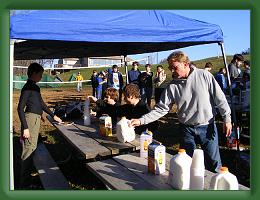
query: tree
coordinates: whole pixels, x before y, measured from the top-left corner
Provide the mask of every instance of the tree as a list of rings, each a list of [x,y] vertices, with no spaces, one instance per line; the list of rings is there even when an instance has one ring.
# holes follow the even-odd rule
[[[248,49],[241,52],[242,55],[249,55],[250,53],[250,48],[248,48]]]

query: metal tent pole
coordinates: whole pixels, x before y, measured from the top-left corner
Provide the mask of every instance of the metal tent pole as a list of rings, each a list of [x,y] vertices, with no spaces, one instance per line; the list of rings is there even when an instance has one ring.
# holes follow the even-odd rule
[[[127,55],[124,55],[124,62],[125,68],[126,80],[126,84],[130,83],[129,82],[128,77],[128,73],[127,60],[126,59]]]
[[[224,47],[224,43],[219,43],[219,44],[221,48],[223,59],[225,66],[227,76],[229,92],[230,94],[231,111],[233,123],[234,125],[233,129],[235,130],[236,136],[237,141],[239,138],[239,134],[237,128],[237,123],[235,110],[233,102],[233,95],[231,83],[229,71],[226,59],[225,51]],[[239,142],[237,142],[237,150],[240,151],[239,148]]]
[[[15,40],[10,40],[10,77],[9,75],[10,81],[10,86],[9,90],[10,98],[10,147],[9,151],[10,165],[10,190],[14,190],[14,175],[13,158],[13,70],[14,52],[14,46]]]

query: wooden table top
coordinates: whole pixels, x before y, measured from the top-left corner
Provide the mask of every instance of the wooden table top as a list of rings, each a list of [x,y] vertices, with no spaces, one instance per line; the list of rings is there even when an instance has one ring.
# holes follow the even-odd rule
[[[148,172],[147,165],[147,159],[139,157],[139,153],[132,153],[130,154],[120,155],[106,160],[94,162],[87,163],[87,168],[101,180],[105,184],[111,189],[118,190],[173,190],[173,188],[167,183],[168,179],[169,171],[169,165],[172,155],[166,153],[166,172],[162,174],[158,175],[154,175]],[[208,190],[209,188],[211,177],[215,174],[205,169],[204,186],[205,190]],[[240,190],[248,190],[250,189],[242,185],[238,185]]]
[[[96,125],[84,126],[83,124],[83,120],[77,120],[72,124],[68,125],[64,124],[58,124],[53,122],[51,118],[48,118],[51,123],[55,126],[68,142],[82,155],[87,159],[93,159],[101,157],[118,155],[122,153],[126,153],[133,152],[140,149],[139,135],[136,135],[136,139],[132,142],[122,143],[118,141],[116,135],[114,134],[110,137],[104,137],[99,134],[99,129]]]

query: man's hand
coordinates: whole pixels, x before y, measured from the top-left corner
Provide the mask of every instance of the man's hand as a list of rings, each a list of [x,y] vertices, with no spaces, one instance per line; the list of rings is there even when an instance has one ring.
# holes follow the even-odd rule
[[[24,129],[23,132],[23,137],[24,139],[28,139],[30,136],[30,134],[29,129]]]
[[[129,128],[131,126],[135,127],[136,126],[140,126],[141,125],[141,121],[138,119],[132,119],[131,121],[130,119]]]
[[[53,118],[53,119],[59,123],[62,123],[62,121],[59,117],[55,115]]]
[[[223,123],[223,129],[226,134],[226,137],[229,137],[231,134],[232,130],[232,126],[231,122],[226,122],[228,123]]]

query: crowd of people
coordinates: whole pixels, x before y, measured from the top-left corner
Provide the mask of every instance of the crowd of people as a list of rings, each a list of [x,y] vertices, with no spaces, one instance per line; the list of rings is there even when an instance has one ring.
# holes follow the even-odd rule
[[[140,63],[133,61],[132,69],[128,71],[127,82],[124,86],[123,76],[119,71],[117,65],[113,65],[110,70],[98,72],[94,69],[91,77],[92,91],[92,95],[88,95],[88,99],[96,104],[95,112],[96,118],[106,114],[112,117],[113,128],[119,119],[124,116],[131,121],[130,125],[135,127],[136,133],[140,134],[144,130],[148,129],[156,133],[158,128],[157,120],[168,113],[174,104],[177,106],[177,114],[179,122],[179,129],[182,136],[180,147],[186,149],[187,154],[191,156],[198,142],[204,151],[206,169],[217,172],[221,166],[221,161],[218,142],[218,134],[215,122],[215,117],[218,111],[221,115],[223,119],[226,136],[230,135],[232,130],[231,111],[225,96],[228,87],[225,68],[220,68],[218,73],[214,77],[210,72],[213,66],[211,63],[206,63],[205,69],[198,69],[194,64],[190,62],[188,55],[181,51],[175,51],[168,56],[168,68],[172,74],[172,81],[165,87],[162,86],[166,79],[166,74],[162,65],[158,65],[155,73],[152,72],[150,63],[145,65],[145,71],[141,72],[138,68]],[[41,98],[40,88],[36,84],[41,78],[43,71],[43,67],[36,63],[32,63],[28,69],[28,80],[22,90],[18,106],[18,112],[22,126],[21,142],[23,150],[21,158],[22,159],[21,180],[21,188],[24,188],[27,179],[30,173],[32,162],[31,156],[37,145],[40,123],[40,119],[43,111],[47,112],[56,121],[61,122],[61,119],[52,113]],[[250,87],[250,61],[244,61],[243,55],[235,54],[229,66],[232,88],[240,87],[245,88]],[[155,105],[152,109],[151,99],[154,94],[155,100]],[[77,79],[80,82],[83,78],[79,72]],[[78,83],[77,90],[82,90],[82,85]],[[239,69],[242,62],[244,65],[244,70]]]
[[[132,63],[132,68],[128,71],[127,76],[127,84],[135,84],[139,87],[140,93],[140,97],[143,102],[147,103],[149,108],[151,108],[151,101],[154,94],[158,103],[160,95],[163,91],[162,84],[166,79],[166,74],[164,70],[162,65],[158,65],[155,76],[151,70],[151,64],[145,64],[145,71],[141,72],[138,68],[140,64],[136,61]],[[120,104],[122,100],[123,89],[126,84],[124,84],[123,77],[119,71],[117,65],[113,65],[111,70],[102,71],[98,73],[96,70],[93,70],[93,73],[91,77],[92,92],[92,96],[98,99],[104,99],[104,94],[107,88],[111,87],[117,90],[119,94],[119,100]]]

